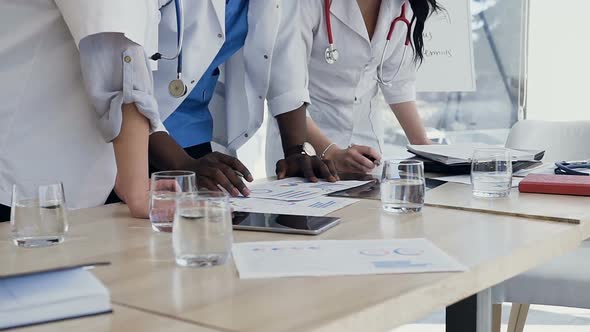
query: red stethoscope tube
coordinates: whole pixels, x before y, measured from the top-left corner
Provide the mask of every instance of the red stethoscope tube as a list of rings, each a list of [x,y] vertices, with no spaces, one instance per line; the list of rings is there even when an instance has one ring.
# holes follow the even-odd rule
[[[327,34],[328,38],[329,46],[326,50],[326,61],[330,64],[335,63],[338,59],[338,50],[334,46],[334,41],[331,22],[331,16],[330,12],[331,4],[331,0],[325,0],[324,6],[326,25]],[[402,23],[406,26],[407,30],[405,42],[405,46],[409,46],[411,43],[411,29],[412,23],[408,20],[406,16],[407,10],[407,2],[404,1],[401,8],[401,12],[399,16],[394,19],[391,24],[387,35],[386,42],[386,49],[394,33],[395,28],[398,23]],[[381,63],[381,68],[384,63]]]
[[[327,30],[329,44],[332,45],[334,44],[332,29],[331,20],[330,10],[331,4],[331,0],[325,0],[325,15]]]

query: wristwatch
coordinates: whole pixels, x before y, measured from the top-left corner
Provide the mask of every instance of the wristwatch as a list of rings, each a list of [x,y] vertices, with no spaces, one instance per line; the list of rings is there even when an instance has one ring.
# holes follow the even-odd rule
[[[316,156],[316,152],[314,148],[310,143],[306,142],[302,144],[297,145],[287,148],[285,151],[285,157],[287,157],[298,154],[306,155],[311,157],[312,156]]]

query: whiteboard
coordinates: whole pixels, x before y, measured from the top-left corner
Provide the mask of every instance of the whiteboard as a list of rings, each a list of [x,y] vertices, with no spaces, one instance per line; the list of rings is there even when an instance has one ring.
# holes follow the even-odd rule
[[[475,91],[476,87],[472,31],[471,16],[471,0],[439,0],[440,4],[446,9],[440,13],[433,15],[427,20],[424,32],[424,61],[418,70],[417,79],[417,91],[424,92],[444,92]]]

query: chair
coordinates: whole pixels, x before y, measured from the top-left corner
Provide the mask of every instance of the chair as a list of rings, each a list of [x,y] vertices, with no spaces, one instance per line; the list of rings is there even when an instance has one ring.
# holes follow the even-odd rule
[[[508,332],[523,332],[530,304],[538,304],[585,308],[590,308],[590,251],[590,241],[585,241],[578,249],[547,264],[519,275],[493,288],[493,296],[495,303],[512,302],[512,306],[508,328]],[[512,128],[505,147],[517,149],[538,149],[546,151],[543,161],[548,162],[568,160],[581,160],[585,158],[590,158],[590,121],[566,122],[555,122],[526,120],[518,123]],[[496,304],[493,309],[495,320],[493,331],[500,332],[499,316],[501,311],[501,304]]]

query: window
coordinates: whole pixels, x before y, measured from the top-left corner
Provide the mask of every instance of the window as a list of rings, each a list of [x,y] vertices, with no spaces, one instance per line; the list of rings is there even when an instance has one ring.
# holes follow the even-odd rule
[[[522,73],[525,68],[525,52],[527,7],[527,0],[472,0],[472,20],[477,87],[477,92],[431,93],[418,93],[419,111],[431,139],[443,143],[477,142],[493,144],[503,144],[511,127],[519,118],[524,82]],[[407,141],[392,112],[385,111],[386,123],[391,124],[386,129],[385,140],[386,144],[385,151],[386,155],[395,155],[403,151]],[[384,101],[383,108],[388,109]]]

